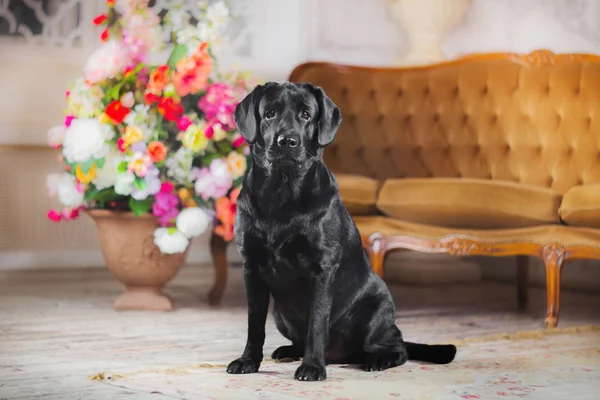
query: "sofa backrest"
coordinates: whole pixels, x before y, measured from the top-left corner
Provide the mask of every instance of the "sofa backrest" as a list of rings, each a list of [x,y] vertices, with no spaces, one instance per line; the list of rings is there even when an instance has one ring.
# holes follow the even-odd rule
[[[453,61],[412,68],[376,68],[323,63],[308,63],[297,66],[290,77],[290,81],[309,82],[322,87],[328,95],[342,110],[343,122],[334,141],[325,151],[325,161],[334,172],[360,174],[379,179],[406,177],[466,177],[514,181],[552,188],[562,193],[575,185],[600,182],[600,56],[581,54],[554,54],[544,49],[527,55],[499,53],[467,56]]]

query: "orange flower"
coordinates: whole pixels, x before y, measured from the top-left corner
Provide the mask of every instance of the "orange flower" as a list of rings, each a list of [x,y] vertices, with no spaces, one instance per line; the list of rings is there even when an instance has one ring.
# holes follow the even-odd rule
[[[148,144],[147,150],[153,162],[159,162],[163,160],[166,156],[166,149],[165,145],[161,142],[157,141],[153,141]]]
[[[192,196],[191,190],[186,188],[182,188],[178,190],[178,195],[182,203],[187,207],[196,207],[197,205]]]
[[[231,242],[234,238],[234,230],[232,225],[217,225],[214,230],[216,234],[222,237],[226,242]]]
[[[235,188],[233,189],[232,189],[229,196],[233,204],[237,204],[237,199],[241,191],[241,189],[239,188]]]
[[[106,0],[106,4],[110,7],[112,8],[115,4],[115,0]]]
[[[212,58],[208,52],[208,47],[207,43],[202,43],[191,57],[182,59],[177,63],[176,70],[172,78],[178,95],[182,97],[202,90],[206,85],[209,75],[212,70],[213,64]]]
[[[229,225],[233,226],[235,218],[236,206],[229,198],[223,197],[215,201],[215,207],[216,215],[220,222],[225,225]]]
[[[147,86],[150,92],[157,95],[159,95],[169,82],[169,74],[168,76],[169,68],[167,65],[162,65],[155,69],[151,74]]]

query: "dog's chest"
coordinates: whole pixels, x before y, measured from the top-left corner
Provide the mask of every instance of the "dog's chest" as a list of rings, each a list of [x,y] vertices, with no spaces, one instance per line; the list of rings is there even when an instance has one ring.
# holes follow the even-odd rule
[[[278,286],[294,285],[310,276],[312,267],[316,261],[316,254],[307,237],[299,233],[272,229],[256,232],[251,239],[246,241],[244,251],[246,256],[258,269],[267,282],[277,282]]]

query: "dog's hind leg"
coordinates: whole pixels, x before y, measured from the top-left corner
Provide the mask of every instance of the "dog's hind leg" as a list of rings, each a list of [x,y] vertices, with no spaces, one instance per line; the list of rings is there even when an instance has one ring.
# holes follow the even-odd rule
[[[276,326],[282,335],[292,342],[292,345],[282,346],[276,349],[272,354],[271,358],[275,360],[290,359],[296,361],[303,357],[304,357],[305,346],[300,340],[298,333],[291,324],[280,311],[276,302],[273,311],[273,315]]]
[[[365,371],[379,371],[405,364],[408,360],[408,353],[400,331],[395,324],[395,310],[382,301],[381,307],[376,310],[366,325],[366,329],[363,348],[366,354],[364,365]]]
[[[279,360],[290,359],[296,361],[303,357],[304,357],[304,347],[291,344],[293,345],[281,346],[274,351],[271,358],[275,360]]]

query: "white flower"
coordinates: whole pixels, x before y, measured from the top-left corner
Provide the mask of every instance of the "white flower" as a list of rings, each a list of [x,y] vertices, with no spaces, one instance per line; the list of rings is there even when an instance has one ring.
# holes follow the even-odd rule
[[[168,158],[166,162],[167,172],[167,176],[173,179],[177,182],[183,185],[187,185],[191,179],[192,164],[194,155],[193,152],[187,149],[182,146],[176,151],[174,155]]]
[[[219,1],[219,2],[211,4],[208,8],[206,12],[205,18],[211,23],[216,25],[220,25],[225,24],[229,15],[229,10],[223,1]]]
[[[57,193],[61,178],[61,174],[48,174],[46,180],[46,184],[49,194],[49,196],[53,196]]]
[[[169,254],[183,253],[189,245],[189,240],[179,231],[163,227],[155,230],[154,235],[154,241],[155,245],[159,248],[162,253]]]
[[[105,162],[102,168],[96,169],[96,173],[94,178],[92,182],[97,189],[101,190],[114,185],[116,181],[118,173],[118,167],[121,162],[125,161],[125,158],[120,151],[114,148],[110,148],[112,149],[106,154],[105,158]]]
[[[176,219],[176,227],[182,234],[189,238],[197,236],[204,233],[208,228],[211,221],[207,213],[203,210],[197,207],[190,207],[182,210],[178,215]]]
[[[114,185],[114,189],[117,194],[126,196],[131,194],[134,188],[135,177],[133,173],[125,172],[117,174]]]
[[[67,113],[79,118],[85,118],[94,116],[97,113],[99,109],[103,109],[101,101],[104,95],[102,89],[98,86],[89,86],[83,78],[78,78],[74,83],[69,94],[67,104],[68,104]]]
[[[59,201],[65,206],[75,208],[80,206],[84,204],[84,192],[77,187],[75,177],[67,173],[63,173],[58,181],[58,185],[57,189],[58,197]]]
[[[109,40],[109,41],[101,45],[89,58],[84,68],[84,75],[86,80],[93,84],[108,78],[113,78],[120,72],[126,68],[130,61],[126,48],[116,41],[114,40]]]
[[[210,171],[214,181],[218,185],[222,185],[226,183],[231,181],[231,175],[229,171],[229,168],[226,161],[222,159],[214,159],[210,165]]]
[[[97,119],[89,118],[74,119],[70,126],[66,131],[63,143],[63,154],[69,163],[84,162],[92,158],[102,158],[110,148],[105,144],[105,140],[111,139],[114,133],[110,125],[100,123]]]
[[[50,129],[47,133],[47,139],[50,146],[54,148],[57,148],[61,146],[63,142],[66,130],[66,127],[63,125],[59,125]]]

